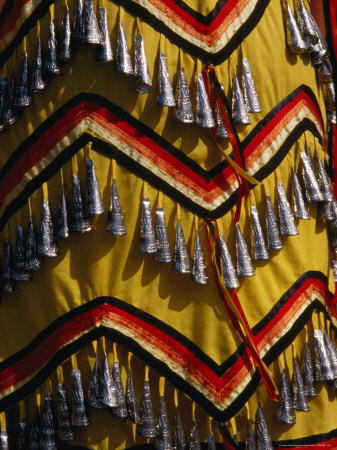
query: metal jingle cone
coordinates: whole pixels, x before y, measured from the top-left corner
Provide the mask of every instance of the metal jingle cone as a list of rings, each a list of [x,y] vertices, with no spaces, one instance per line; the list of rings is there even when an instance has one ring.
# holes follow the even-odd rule
[[[126,402],[128,414],[129,419],[135,424],[141,423],[140,422],[140,418],[138,410],[137,402],[133,383],[132,371],[130,370],[129,376],[127,381]]]
[[[242,58],[242,82],[245,101],[248,108],[248,112],[253,113],[257,113],[261,112],[261,109],[259,101],[251,71],[248,60],[247,58]]]
[[[57,405],[58,413],[58,436],[59,440],[64,441],[70,441],[75,439],[75,434],[71,427],[71,408],[66,391],[64,384],[58,384],[57,390],[58,392],[58,401]]]
[[[119,406],[117,395],[117,389],[113,378],[110,369],[108,359],[105,353],[103,360],[102,365],[100,385],[101,385],[100,396],[100,401],[102,405],[106,407],[113,408]]]
[[[4,268],[3,273],[3,289],[4,293],[11,293],[15,290],[15,286],[13,276],[13,254],[11,245],[9,239],[5,238],[3,240]]]
[[[184,235],[181,225],[180,219],[177,219],[176,236],[175,246],[174,259],[174,268],[177,272],[188,274],[186,273],[191,273],[191,269]]]
[[[278,417],[279,421],[288,424],[295,424],[296,422],[295,418],[293,402],[287,377],[285,369],[283,369],[282,372],[281,379],[280,402],[279,410],[278,413]]]
[[[55,417],[53,401],[51,393],[46,393],[44,400],[44,403],[41,422],[42,422],[41,429],[41,450],[57,450],[56,437]]]
[[[177,105],[176,109],[175,114],[176,119],[184,123],[194,123],[193,110],[186,78],[185,71],[184,67],[180,67],[178,84],[177,93]]]
[[[104,211],[104,207],[101,195],[98,181],[93,160],[91,159],[86,159],[87,177],[87,194],[88,212],[90,216],[101,215]]]
[[[293,236],[298,234],[298,230],[293,216],[291,210],[284,188],[283,183],[277,183],[278,201],[278,206],[280,222],[280,231],[281,235],[289,236]]]
[[[302,36],[310,41],[310,43],[315,44],[318,42],[318,37],[315,29],[308,12],[302,0],[298,0],[297,3],[297,21]]]
[[[71,45],[71,32],[70,19],[69,8],[67,4],[64,9],[63,21],[62,26],[62,34],[60,48],[60,63],[64,63],[71,60],[72,56]]]
[[[337,283],[337,260],[335,259],[331,259],[331,266],[333,273],[333,278],[335,283]]]
[[[293,404],[294,408],[299,411],[309,411],[309,408],[305,392],[305,387],[300,368],[298,358],[297,356],[293,358],[293,373],[292,382]]]
[[[83,42],[86,44],[101,44],[101,35],[98,24],[96,15],[94,9],[92,0],[83,0],[83,31],[84,29],[83,36]]]
[[[310,350],[308,342],[306,342],[305,345],[305,350],[304,365],[303,376],[305,389],[305,393],[307,397],[315,397],[317,394],[315,383],[314,371],[312,359]]]
[[[106,231],[114,235],[126,235],[126,230],[124,218],[117,187],[115,178],[112,182],[109,208],[107,216],[107,222]]]
[[[98,356],[96,353],[96,357],[94,366],[91,379],[90,382],[90,386],[88,394],[88,403],[91,408],[96,409],[101,409],[102,407],[100,400],[100,377],[101,379],[99,364],[98,360]]]
[[[192,426],[192,428],[190,434],[190,438],[189,442],[188,447],[189,450],[201,450],[201,447],[199,438],[198,434],[196,421],[193,421]]]
[[[251,420],[248,420],[248,424],[246,442],[246,450],[255,450],[257,449],[254,435],[251,423]]]
[[[145,51],[144,43],[142,34],[140,34],[135,37],[135,61],[134,68],[135,66],[134,72],[136,79],[136,89],[138,93],[149,93],[152,89],[152,81],[150,77],[146,56]]]
[[[16,434],[16,450],[26,450],[28,446],[28,426],[25,418],[19,418],[17,425]]]
[[[335,377],[336,380],[337,378],[337,350],[335,346],[333,344],[330,338],[326,333],[324,330],[324,339],[330,360],[331,364]]]
[[[322,206],[322,207],[321,211],[324,218],[327,222],[331,222],[335,221],[336,217],[334,207],[333,202],[325,202]]]
[[[48,200],[44,200],[42,204],[42,215],[40,225],[40,234],[38,248],[39,255],[44,256],[54,257],[58,255],[58,250],[57,243],[54,231],[54,227],[51,210],[50,204]]]
[[[156,212],[156,234],[157,250],[155,254],[155,261],[163,263],[168,263],[172,261],[172,257],[169,244],[165,220],[165,215],[163,207],[157,207]]]
[[[158,419],[157,432],[157,436],[156,440],[154,444],[154,448],[160,450],[173,450],[171,433],[168,421],[167,413],[166,408],[164,396],[160,396],[159,400],[160,402],[159,406]]]
[[[0,450],[9,450],[8,439],[8,435],[7,430],[1,430],[0,433]]]
[[[23,56],[22,61],[21,67],[18,78],[17,90],[15,103],[16,107],[24,107],[30,105],[32,100],[28,93],[28,57],[26,51]]]
[[[31,275],[28,270],[28,265],[26,259],[25,243],[23,230],[22,226],[17,226],[17,234],[15,250],[13,269],[13,280],[16,282],[29,282],[31,279]]]
[[[6,99],[7,79],[4,77],[0,77],[0,131],[3,131],[5,127],[5,126],[3,122],[3,117],[5,109]]]
[[[26,237],[26,258],[28,270],[32,271],[36,270],[41,267],[41,261],[38,255],[38,251],[35,233],[32,217],[30,215],[28,222]]]
[[[337,116],[336,111],[327,111],[327,124],[328,126],[332,125],[336,125],[337,123]],[[1,132],[1,128],[0,130]]]
[[[220,248],[221,262],[222,260],[223,275],[225,286],[230,289],[239,287],[239,282],[237,277],[235,268],[225,240],[223,235],[221,233],[219,236]]]
[[[210,434],[207,437],[208,450],[216,450],[216,446],[214,436]]]
[[[318,373],[322,377],[320,378],[325,381],[334,380],[335,376],[331,362],[329,357],[328,350],[325,344],[323,335],[320,329],[314,329],[314,346],[316,354],[316,358],[315,361]],[[317,379],[317,372],[316,374],[316,381]],[[319,375],[319,381],[320,377]],[[317,358],[318,355],[318,360]]]
[[[318,70],[317,72],[320,84],[321,83],[328,83],[333,81],[333,71],[332,66],[329,59],[328,59],[324,61],[318,66]]]
[[[129,49],[126,37],[126,35],[123,23],[120,20],[119,25],[117,43],[116,56],[116,60],[115,69],[127,75],[133,75],[134,71],[133,68]]]
[[[236,75],[234,75],[233,82],[233,86],[232,107],[233,117],[236,123],[238,123],[246,125],[250,125],[250,120],[248,114],[247,106],[244,99],[239,83],[238,79]]]
[[[156,437],[156,426],[153,411],[151,396],[149,380],[144,380],[143,392],[140,409],[140,423],[137,424],[136,430],[139,435],[145,438],[152,438]]]
[[[332,82],[324,82],[321,84],[325,105],[325,106],[328,111],[337,109],[336,108],[335,103],[335,94],[334,83]]]
[[[258,450],[273,450],[273,447],[269,432],[265,418],[261,408],[259,404],[258,404],[256,413],[255,422],[255,428],[257,447]]]
[[[216,126],[212,111],[207,94],[206,89],[204,82],[203,75],[198,73],[197,78],[197,90],[196,107],[195,120],[195,124],[203,128],[213,128]]]
[[[315,378],[316,382],[319,381],[324,381],[320,364],[320,360],[319,353],[316,347],[317,346],[314,346],[314,350],[315,366]]]
[[[250,277],[255,275],[255,273],[250,255],[249,254],[248,248],[241,231],[239,224],[236,224],[236,243],[237,273],[238,276]]]
[[[39,407],[36,407],[33,424],[31,428],[30,437],[28,447],[29,450],[38,450],[42,447],[40,447],[41,431],[41,415]]]
[[[204,257],[202,249],[199,234],[197,229],[196,231],[194,247],[194,251],[192,271],[192,280],[200,284],[204,285],[208,284],[208,278],[206,274],[206,267],[204,261]]]
[[[141,253],[155,253],[157,250],[157,245],[154,231],[154,227],[152,219],[152,215],[150,201],[148,197],[143,197],[142,204],[141,230],[140,236],[141,246]]]
[[[228,138],[228,134],[223,122],[223,120],[220,113],[220,109],[218,103],[217,101],[215,110],[216,118],[216,133],[217,137],[222,138]],[[224,88],[222,82],[220,82],[221,89],[224,90]]]
[[[101,7],[103,8],[99,8],[99,19],[101,34],[101,45],[97,48],[96,59],[99,62],[104,63],[108,62],[113,61],[113,55],[110,38],[110,33],[107,18],[107,13],[106,8]]]
[[[252,231],[253,237],[252,241],[253,243],[252,247],[254,248],[252,252],[255,260],[265,260],[269,259],[269,256],[265,239],[263,233],[257,209],[255,205],[252,205],[251,208]]]
[[[294,217],[298,219],[306,220],[310,220],[310,216],[306,206],[305,203],[301,187],[296,173],[294,169],[292,170],[293,178],[293,205]]]
[[[16,79],[14,74],[13,74],[9,83],[6,96],[6,101],[5,108],[3,116],[3,122],[4,126],[8,126],[14,124],[16,121],[16,117],[14,105],[16,86]]]
[[[176,414],[174,420],[174,428],[172,437],[173,439],[173,450],[185,450],[185,436],[183,427],[178,409],[176,409]]]
[[[57,236],[59,239],[63,238],[67,238],[69,235],[69,230],[68,215],[66,202],[64,188],[63,183],[61,186],[60,198],[57,218],[56,227],[56,232]]]
[[[75,18],[72,37],[73,39],[82,41],[83,39],[83,35],[84,31],[83,26],[83,0],[77,0],[77,4],[76,9]]]
[[[90,422],[86,414],[86,409],[82,384],[81,374],[80,370],[72,370],[72,377],[73,381],[72,386],[72,390],[73,406],[72,411],[73,415],[72,420],[72,425],[77,428],[85,427],[90,425]]]
[[[118,361],[114,361],[113,366],[113,378],[115,383],[116,389],[117,398],[119,405],[115,408],[112,409],[112,414],[117,417],[124,419],[128,418],[128,412],[127,408],[125,395],[121,377],[121,373],[119,363]]]
[[[329,52],[328,47],[324,39],[315,19],[311,13],[312,12],[308,11],[308,14],[316,35],[318,39],[317,43],[310,46],[310,50],[312,57],[313,64],[316,65],[322,64],[329,56]]]
[[[162,106],[172,107],[176,106],[173,90],[168,69],[167,64],[166,56],[164,52],[160,52],[159,63],[160,61],[159,80],[159,87],[158,104]]]
[[[335,201],[335,198],[329,180],[329,178],[323,164],[319,157],[317,155],[318,167],[318,179],[322,194],[323,194],[324,200],[326,202],[331,202]]]
[[[304,181],[307,200],[309,202],[314,202],[323,201],[324,199],[323,195],[320,189],[319,184],[317,180],[314,172],[312,160],[310,155],[302,151],[300,154],[303,166],[302,171]]]
[[[31,91],[35,93],[37,93],[45,89],[46,85],[42,77],[42,64],[41,45],[41,41],[40,36],[38,36],[36,46],[36,50],[34,59],[33,64],[32,76],[31,85]]]
[[[73,174],[72,183],[72,199],[71,222],[71,231],[73,232],[82,233],[91,231],[91,227],[86,214],[83,198],[79,176]]]
[[[46,55],[44,66],[45,71],[49,73],[50,74],[56,75],[60,75],[61,74],[57,59],[57,43],[55,33],[55,27],[53,19],[51,19],[49,29],[48,45]]]
[[[286,31],[287,43],[289,47],[293,53],[303,53],[307,51],[307,46],[303,39],[299,28],[291,10],[288,3],[286,1],[286,12],[287,22]]]

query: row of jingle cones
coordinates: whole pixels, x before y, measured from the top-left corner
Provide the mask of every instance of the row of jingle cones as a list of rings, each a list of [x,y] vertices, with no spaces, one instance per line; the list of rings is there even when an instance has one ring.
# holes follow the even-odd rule
[[[114,58],[112,50],[106,8],[99,8],[99,24],[93,7],[92,0],[78,0],[75,20],[72,28],[68,7],[65,7],[62,29],[60,47],[57,43],[54,21],[51,19],[46,53],[43,59],[40,37],[38,38],[35,55],[31,71],[29,67],[27,52],[23,54],[20,70],[16,78],[14,71],[9,81],[4,77],[0,77],[0,131],[16,122],[17,113],[20,109],[29,105],[32,100],[31,94],[42,91],[46,86],[45,78],[49,75],[61,75],[60,65],[70,60],[74,52],[72,48],[72,42],[80,42],[97,46],[97,62],[112,62]],[[184,68],[180,67],[176,98],[175,98],[168,69],[165,52],[160,52],[159,63],[159,91],[157,100],[160,106],[176,107],[176,118],[180,121],[186,123],[194,123],[205,128],[212,128],[217,127],[217,135],[224,138],[228,137],[227,133],[217,107],[215,113],[216,119],[210,105],[202,75],[197,75],[197,93],[195,113],[192,104]],[[149,71],[145,50],[143,36],[140,34],[135,37],[135,46],[134,65],[132,61],[123,24],[120,20],[118,32],[117,47],[115,58],[115,69],[127,75],[134,75],[136,80],[136,88],[139,93],[146,93],[152,91],[152,82]],[[250,124],[248,112],[256,113],[261,111],[256,89],[247,58],[242,58],[242,91],[236,74],[234,75],[232,104],[233,108],[233,117],[237,123]]]

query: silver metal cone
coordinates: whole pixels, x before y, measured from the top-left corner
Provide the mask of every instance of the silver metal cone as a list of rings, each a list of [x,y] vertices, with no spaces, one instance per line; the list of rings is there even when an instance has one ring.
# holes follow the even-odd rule
[[[333,344],[330,338],[326,333],[324,330],[324,337],[325,343],[328,353],[329,358],[331,363],[331,367],[332,367],[334,374],[336,380],[337,378],[337,350],[335,346]]]
[[[221,234],[219,235],[220,249],[220,253],[222,262],[223,270],[224,283],[227,288],[235,288],[239,287],[239,282],[237,277],[235,268],[225,240],[223,235]]]
[[[56,257],[58,254],[58,249],[57,242],[54,230],[54,226],[52,216],[50,204],[48,200],[44,200],[42,204],[42,215],[40,225],[40,234],[39,238],[38,251],[39,255],[43,256]]]
[[[193,123],[194,119],[192,105],[191,101],[184,68],[180,66],[179,77],[177,92],[177,105],[175,115],[176,119],[184,123]]]
[[[102,407],[100,400],[100,377],[101,379],[98,357],[96,353],[96,357],[89,388],[88,395],[88,403],[91,408],[96,409],[101,409]]]
[[[160,396],[160,400],[158,416],[157,432],[157,436],[156,440],[154,444],[155,449],[162,450],[173,450],[171,432],[169,426],[166,409],[165,400],[163,396]]]
[[[62,183],[61,189],[59,205],[56,226],[56,232],[57,236],[59,239],[63,238],[67,238],[69,235],[69,230],[68,217],[66,201],[65,196],[64,187]]]
[[[197,229],[196,231],[194,247],[194,253],[192,271],[192,279],[196,282],[203,285],[208,284],[208,278],[206,274],[206,267],[204,261],[204,257],[202,249],[199,234]]]
[[[305,392],[305,387],[302,376],[298,359],[297,357],[293,357],[293,372],[292,383],[293,401],[293,405],[296,410],[301,411],[309,411],[309,408]]]
[[[234,75],[233,82],[232,110],[233,116],[236,123],[245,124],[247,125],[250,124],[250,120],[248,114],[247,106],[244,99],[239,83],[238,79],[236,75]]]
[[[317,72],[320,84],[321,83],[328,83],[333,81],[333,71],[332,66],[329,59],[327,59],[320,64],[317,69],[318,69]]]
[[[3,131],[5,127],[3,120],[4,113],[5,109],[6,99],[7,79],[4,77],[0,77],[0,131]]]
[[[314,348],[315,366],[315,378],[316,382],[319,381],[324,381],[320,364],[320,360],[319,353],[315,345]]]
[[[251,423],[251,420],[248,420],[248,424],[246,442],[246,450],[255,450],[257,449],[254,435]]]
[[[249,254],[248,248],[245,241],[240,228],[239,224],[236,224],[236,251],[237,265],[236,267],[238,276],[250,277],[255,275],[255,274],[251,258]]]
[[[126,230],[124,218],[117,187],[115,178],[112,181],[109,208],[107,216],[107,222],[106,231],[114,235],[126,235]]]
[[[144,380],[143,394],[142,397],[140,411],[140,422],[137,426],[136,430],[139,435],[145,438],[152,438],[156,437],[156,426],[154,417],[151,397],[149,381],[148,380]]]
[[[334,207],[334,202],[327,202],[322,205],[321,213],[327,222],[331,222],[336,220],[335,208]]]
[[[334,110],[336,109],[335,102],[335,94],[334,83],[332,82],[323,82],[321,85],[326,109],[329,110]]]
[[[84,205],[79,176],[74,175],[72,179],[72,198],[71,221],[71,231],[74,232],[82,233],[86,232],[91,231],[91,227],[87,217]]]
[[[74,39],[82,41],[83,39],[84,32],[83,23],[83,0],[77,0],[77,4],[76,9],[75,18],[72,37]]]
[[[261,108],[259,102],[258,96],[256,91],[255,84],[251,72],[248,60],[247,58],[242,58],[242,81],[244,96],[245,101],[248,108],[248,112],[252,113],[256,113],[261,112]]]
[[[16,432],[16,450],[26,450],[28,446],[28,426],[25,418],[19,418],[17,425]]]
[[[174,426],[172,438],[173,442],[173,450],[185,450],[185,438],[184,431],[180,416],[178,409],[176,409],[176,413],[174,421]]]
[[[101,195],[98,181],[93,160],[91,159],[86,159],[87,177],[87,194],[88,212],[90,216],[99,215],[104,212],[104,207]]]
[[[208,450],[216,450],[216,446],[214,436],[210,434],[207,437],[207,441],[208,447],[207,445]]]
[[[62,33],[60,49],[60,59],[61,63],[64,63],[70,60],[71,60],[72,56],[71,47],[71,32],[70,19],[69,8],[67,4],[65,7],[62,26]]]
[[[17,234],[15,250],[13,269],[13,280],[16,282],[29,282],[31,279],[31,275],[28,269],[28,265],[26,260],[25,243],[24,235],[22,226],[17,226]]]
[[[92,0],[83,0],[83,42],[86,44],[101,44],[101,36],[98,24],[96,15],[94,9]]]
[[[3,241],[4,266],[3,271],[3,289],[4,293],[12,293],[15,289],[13,277],[13,255],[12,248],[10,242],[7,238],[4,238]]]
[[[42,447],[40,447],[41,432],[41,415],[39,407],[36,407],[35,410],[34,420],[33,424],[31,428],[30,437],[28,448],[30,450],[38,450]]]
[[[152,89],[152,81],[150,77],[146,56],[145,51],[143,38],[142,34],[135,36],[135,61],[134,68],[135,66],[134,72],[136,79],[136,88],[137,92],[142,93],[149,93]]]
[[[252,251],[255,260],[265,260],[269,259],[269,256],[265,239],[263,233],[258,213],[256,206],[252,205],[251,208],[252,232],[253,237],[252,242]]]
[[[321,191],[323,195],[325,203],[326,202],[331,202],[335,201],[335,199],[327,173],[319,157],[317,155],[318,167],[318,179]]]
[[[213,128],[216,126],[212,111],[207,94],[202,74],[197,74],[197,92],[196,105],[195,124],[203,128]]]
[[[146,253],[154,253],[157,251],[157,247],[152,218],[151,208],[150,201],[148,197],[143,197],[142,204],[141,230],[141,252]]]
[[[337,260],[335,259],[331,259],[331,266],[333,273],[333,278],[335,283],[337,283]]]
[[[38,255],[38,251],[35,232],[32,218],[30,215],[28,222],[26,237],[26,259],[28,270],[32,271],[36,270],[41,267],[41,263],[40,259]]]
[[[303,53],[307,51],[307,46],[303,39],[300,31],[288,3],[286,1],[286,5],[287,25],[286,33],[287,39],[287,43],[292,52],[297,53]]]
[[[305,352],[304,367],[303,374],[305,390],[305,393],[307,397],[315,397],[317,394],[315,383],[314,371],[312,359],[309,345],[306,341],[305,346]]]
[[[65,386],[62,384],[58,384],[57,390],[58,392],[58,401],[57,405],[58,413],[58,436],[59,440],[64,441],[70,441],[75,439],[75,434],[72,429],[71,422],[71,406],[69,402]]]
[[[188,447],[189,450],[201,450],[201,447],[197,429],[197,425],[195,421],[194,421],[192,425],[192,428],[190,434],[190,438],[189,442]]]
[[[155,256],[155,261],[163,263],[168,263],[172,261],[172,257],[169,244],[165,220],[165,216],[164,209],[159,206],[156,210],[156,234],[157,250]]]
[[[113,60],[113,54],[111,46],[110,33],[108,24],[107,19],[107,13],[106,8],[99,8],[99,19],[101,34],[101,46],[98,47],[96,55],[96,61],[104,63],[109,62]]]
[[[117,395],[117,389],[109,367],[108,357],[105,353],[102,365],[101,378],[100,383],[101,387],[100,396],[101,405],[111,408],[117,407],[119,405]]]
[[[8,435],[7,430],[1,430],[0,433],[0,449],[3,450],[9,450],[8,439]]]
[[[44,404],[42,414],[41,439],[41,450],[57,450],[56,436],[55,421],[55,417],[53,401],[51,393],[46,393],[44,400]]]
[[[14,124],[17,120],[15,112],[14,104],[16,85],[16,80],[14,74],[13,74],[9,83],[6,96],[6,101],[5,108],[3,116],[3,123],[6,127],[7,126]]]
[[[302,0],[297,1],[297,21],[302,36],[310,41],[310,43],[315,44],[318,42],[318,38],[317,34],[310,17],[308,11],[305,6]]]
[[[58,65],[57,56],[57,43],[55,33],[55,27],[53,19],[51,19],[49,29],[48,43],[45,60],[44,67],[45,71],[51,74],[56,75],[60,75],[60,69]]]
[[[135,424],[136,424],[140,423],[140,419],[136,397],[134,389],[132,374],[132,373],[131,369],[129,375],[127,382],[126,401],[129,419]]]
[[[180,219],[177,220],[176,235],[175,247],[174,260],[174,269],[179,272],[184,273],[191,273],[191,269],[188,255],[187,250],[184,234],[181,225]]]
[[[45,89],[46,85],[42,77],[42,63],[41,46],[41,42],[40,35],[37,39],[35,57],[34,57],[32,74],[31,87],[31,91],[35,93],[39,92]]]
[[[337,123],[337,116],[336,111],[327,111],[327,124],[330,125],[336,125]]]
[[[73,413],[72,422],[73,426],[77,428],[81,428],[90,425],[89,420],[86,415],[86,409],[82,384],[81,374],[80,370],[72,370],[72,377],[73,381],[72,383]]]
[[[316,365],[317,369],[319,369],[320,373],[318,372],[319,376],[321,374],[322,379],[325,381],[334,380],[335,376],[331,362],[329,357],[328,350],[325,344],[323,335],[320,329],[314,329],[314,346],[318,359],[318,361],[316,356]],[[317,378],[317,372],[316,374],[316,380]],[[319,364],[319,368],[318,367]]]
[[[330,223],[329,228],[329,240],[330,248],[331,252],[337,255],[337,229],[335,225],[335,221],[334,223]]]
[[[176,106],[173,90],[168,69],[167,64],[166,56],[164,52],[160,52],[160,56],[159,61],[160,61],[159,80],[159,86],[158,105],[172,107]]]
[[[255,422],[255,429],[257,446],[257,450],[273,450],[273,447],[269,432],[265,418],[261,408],[259,404],[257,407]]]
[[[314,65],[322,64],[329,56],[329,52],[328,47],[316,22],[316,21],[310,11],[308,11],[308,14],[316,35],[318,39],[317,43],[310,46],[310,51],[312,56],[312,60]]]
[[[116,70],[128,75],[132,75],[134,72],[133,68],[129,49],[126,37],[124,26],[120,20],[119,25],[117,42],[116,57],[116,64],[115,66]]]
[[[315,175],[313,166],[311,158],[306,152],[300,152],[301,157],[303,166],[302,171],[306,194],[307,200],[309,202],[314,202],[323,201],[324,198]]]
[[[28,61],[27,52],[25,52],[22,61],[20,72],[18,77],[18,81],[16,97],[15,103],[16,107],[24,107],[30,105],[32,100],[28,92]]]
[[[277,183],[278,201],[278,207],[280,223],[280,231],[281,235],[289,236],[293,236],[298,234],[298,230],[296,225],[295,220],[292,214],[290,206],[282,183]]]
[[[294,424],[296,423],[294,411],[293,400],[291,394],[289,385],[285,369],[283,369],[282,372],[281,379],[280,402],[278,414],[279,421],[288,424]]]
[[[216,116],[216,133],[217,137],[224,138],[228,138],[228,134],[223,122],[220,112],[219,106],[217,102],[216,104],[215,112]],[[220,85],[222,89],[223,91],[224,89],[223,85],[220,81]]]
[[[292,170],[293,178],[293,205],[294,217],[298,219],[309,220],[310,216],[306,206],[305,203],[301,187],[296,173],[294,169]]]
[[[128,417],[128,413],[124,391],[121,377],[121,373],[119,363],[118,361],[114,361],[113,366],[113,377],[115,384],[116,388],[116,392],[119,405],[118,407],[112,409],[112,411],[113,415],[120,418],[125,419]]]

